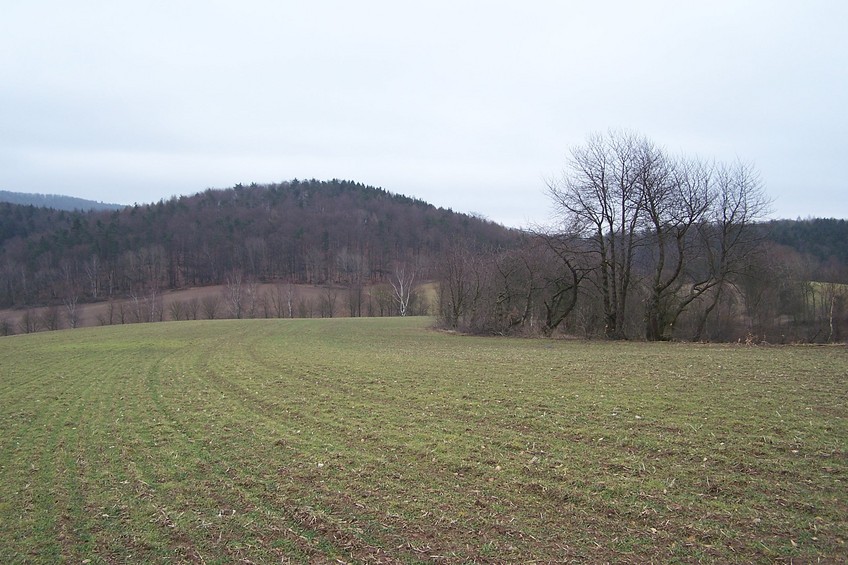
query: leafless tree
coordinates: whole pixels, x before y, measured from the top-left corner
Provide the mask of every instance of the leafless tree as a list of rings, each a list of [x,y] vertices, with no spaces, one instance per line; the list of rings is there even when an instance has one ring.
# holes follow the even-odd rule
[[[249,277],[244,285],[245,307],[248,318],[255,318],[256,316],[257,307],[259,300],[259,285],[255,278]]]
[[[41,326],[50,331],[54,331],[60,329],[61,319],[59,307],[55,305],[50,305],[42,311],[41,318]]]
[[[203,298],[201,302],[201,309],[205,319],[211,320],[217,318],[219,313],[221,298],[216,295],[211,295]]]
[[[401,316],[406,316],[409,311],[410,300],[413,295],[416,275],[415,269],[403,264],[398,264],[395,268],[393,275],[389,280],[393,290],[393,296],[396,303],[398,311]]]
[[[699,225],[703,224],[714,197],[712,187],[712,166],[694,159],[681,159],[673,161],[653,146],[647,146],[640,185],[643,195],[646,231],[649,236],[650,275],[646,284],[646,338],[653,341],[668,338],[676,321],[689,304],[705,290],[704,286],[691,285],[685,269],[687,263],[700,253],[700,243],[693,235]],[[691,291],[683,290],[687,285]]]
[[[692,292],[697,299],[703,294],[707,300],[693,337],[697,341],[701,340],[708,319],[726,291],[726,287],[743,274],[763,250],[761,238],[753,228],[756,222],[762,219],[769,211],[771,202],[766,195],[759,175],[751,164],[738,161],[730,165],[717,165],[714,177],[711,205],[707,213],[706,220],[700,227],[699,233],[706,266],[706,274],[692,285]]]
[[[324,288],[319,301],[320,316],[323,318],[331,318],[335,316],[337,297],[337,290],[327,284]]]
[[[550,336],[571,313],[577,305],[579,290],[584,279],[590,271],[585,261],[582,241],[575,234],[564,231],[550,232],[539,231],[534,234],[532,244],[535,249],[536,265],[541,273],[541,301],[544,313],[542,328],[543,334]]]
[[[90,260],[86,262],[84,266],[89,282],[90,294],[92,298],[96,300],[98,298],[100,287],[100,261],[97,254],[92,254]]]
[[[243,277],[241,271],[234,271],[227,275],[226,288],[226,294],[232,316],[240,320],[243,315],[243,302],[244,298],[243,293]]]
[[[184,302],[179,300],[174,300],[169,304],[168,309],[170,316],[173,321],[180,321],[187,318],[187,311],[186,306]]]
[[[394,300],[393,291],[389,285],[382,283],[371,287],[368,292],[369,300],[369,316],[390,316],[394,314],[396,304]]]
[[[294,284],[290,282],[286,286],[286,291],[285,295],[286,299],[286,305],[289,319],[294,317],[293,308],[294,303],[297,296],[297,290]]]
[[[196,298],[192,298],[185,303],[186,319],[194,320],[198,320],[198,315],[200,304],[199,300]]]
[[[640,186],[646,164],[648,140],[631,133],[611,131],[606,134],[591,134],[586,144],[572,149],[567,169],[559,182],[549,183],[548,190],[550,196],[560,210],[564,222],[573,230],[584,235],[595,260],[598,275],[596,282],[603,304],[605,319],[604,333],[611,338],[626,338],[625,314],[633,282],[633,265],[637,249],[642,242],[641,221],[644,194]]]
[[[73,329],[77,327],[79,322],[79,314],[77,305],[78,301],[78,295],[72,295],[66,297],[64,300],[66,318],[69,328]]]
[[[458,328],[466,323],[468,319],[473,318],[477,309],[483,286],[482,270],[479,264],[481,256],[461,243],[454,243],[445,253],[439,269],[439,317],[443,325],[450,328]]]
[[[38,331],[42,328],[42,321],[38,315],[31,309],[27,309],[21,317],[18,324],[19,330],[22,333],[34,333]]]
[[[725,287],[756,246],[752,241],[751,223],[761,219],[768,206],[757,172],[748,164],[716,165],[691,158],[672,158],[661,148],[642,136],[625,132],[613,131],[590,136],[586,144],[573,149],[562,180],[549,184],[549,193],[557,207],[562,224],[580,236],[592,256],[593,276],[587,278],[594,284],[603,306],[605,336],[623,339],[634,327],[639,305],[631,300],[641,296],[644,300],[645,337],[651,341],[670,338],[678,318],[696,301],[704,302],[695,334],[699,338],[707,319],[720,300]]]

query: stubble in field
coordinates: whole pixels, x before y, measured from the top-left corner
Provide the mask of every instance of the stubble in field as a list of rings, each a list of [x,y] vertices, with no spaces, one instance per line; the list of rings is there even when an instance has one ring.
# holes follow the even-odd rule
[[[344,562],[713,561],[839,561],[848,558],[844,535],[848,531],[846,385],[848,353],[844,347],[754,347],[495,339],[450,335],[429,330],[424,319],[332,319],[187,322],[84,329],[0,339],[0,473],[0,559],[4,562],[219,562],[340,561]]]

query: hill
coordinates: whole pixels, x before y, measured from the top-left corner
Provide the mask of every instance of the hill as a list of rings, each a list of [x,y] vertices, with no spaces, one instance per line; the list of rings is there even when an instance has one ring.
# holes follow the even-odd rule
[[[509,246],[519,234],[494,223],[380,189],[348,181],[292,181],[267,185],[235,186],[112,211],[73,212],[0,203],[0,308],[55,304],[73,297],[84,302],[111,297],[137,297],[182,288],[224,284],[234,281],[285,281],[301,284],[332,284],[355,288],[388,280],[400,265],[417,272],[419,279],[426,278],[442,252],[459,241],[477,246]]]
[[[15,192],[0,190],[0,202],[3,202],[27,206],[28,205],[39,207],[51,208],[56,210],[73,211],[79,210],[83,211],[96,210],[117,210],[124,207],[122,205],[99,202],[70,196],[51,194],[34,194]]]
[[[840,219],[813,218],[804,220],[774,220],[765,225],[768,238],[775,243],[788,247],[799,253],[807,256],[815,263],[812,275],[813,279],[834,282],[846,282],[845,276],[848,264],[848,221]]]

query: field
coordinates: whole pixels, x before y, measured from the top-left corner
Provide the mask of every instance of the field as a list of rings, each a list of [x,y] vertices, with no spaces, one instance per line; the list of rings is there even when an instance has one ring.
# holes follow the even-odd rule
[[[326,319],[322,320],[224,320],[99,327],[0,338],[0,563],[141,563],[420,562],[843,562],[848,560],[848,350],[843,346],[756,347],[474,338],[429,330],[427,319]]]

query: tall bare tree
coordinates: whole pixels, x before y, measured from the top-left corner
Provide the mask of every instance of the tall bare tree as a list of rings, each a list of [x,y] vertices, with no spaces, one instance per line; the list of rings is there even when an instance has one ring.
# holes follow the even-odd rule
[[[712,203],[705,221],[699,230],[706,263],[706,273],[701,280],[693,285],[693,292],[707,299],[693,337],[696,341],[701,340],[709,317],[719,303],[727,288],[746,271],[748,266],[763,250],[761,236],[753,228],[770,210],[771,201],[766,194],[758,172],[750,163],[738,161],[731,164],[724,164],[717,166],[714,177]]]
[[[675,322],[686,308],[697,296],[684,288],[695,288],[686,276],[685,266],[699,253],[698,242],[692,234],[704,220],[713,199],[711,184],[712,169],[710,165],[694,159],[681,159],[673,161],[653,146],[645,146],[646,154],[640,185],[643,195],[646,232],[649,236],[650,275],[646,285],[646,338],[653,341],[668,338]],[[699,293],[703,286],[696,289]]]
[[[670,338],[678,318],[697,300],[702,306],[696,337],[700,337],[707,319],[720,300],[725,287],[755,248],[750,227],[769,207],[755,169],[748,164],[717,165],[690,158],[673,158],[646,138],[627,132],[611,131],[590,136],[586,144],[573,149],[566,171],[559,182],[549,184],[549,193],[558,209],[563,225],[581,236],[592,258],[593,276],[589,278],[600,296],[605,320],[604,333],[609,338],[624,338],[635,329],[638,307],[631,299],[642,295],[644,301],[644,335],[649,341]]]
[[[626,338],[626,313],[633,282],[633,267],[637,249],[641,243],[640,221],[644,194],[640,187],[648,141],[632,133],[611,131],[606,134],[591,134],[586,144],[572,149],[567,168],[561,180],[548,186],[549,194],[562,213],[564,223],[585,236],[591,253],[595,254],[597,276],[594,280],[602,299],[605,319],[604,334],[611,338]]]

